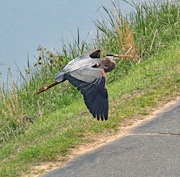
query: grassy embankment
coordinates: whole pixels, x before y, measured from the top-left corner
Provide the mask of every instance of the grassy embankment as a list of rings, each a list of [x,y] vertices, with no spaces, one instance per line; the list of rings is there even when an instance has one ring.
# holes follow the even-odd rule
[[[22,85],[20,89],[14,84],[12,84],[12,89],[7,92],[1,88],[0,112],[1,116],[0,125],[1,141],[0,160],[1,164],[0,169],[0,176],[18,176],[22,174],[31,171],[31,167],[47,161],[63,161],[65,156],[71,153],[72,148],[88,141],[91,135],[102,134],[105,132],[112,132],[116,133],[120,128],[124,120],[132,120],[137,117],[141,119],[160,104],[165,103],[173,99],[180,94],[180,44],[179,40],[180,34],[179,4],[174,5],[164,1],[164,5],[162,6],[144,4],[141,6],[134,5],[136,11],[130,14],[130,18],[129,22],[123,18],[119,11],[117,4],[113,4],[113,10],[104,9],[109,17],[109,21],[95,22],[101,33],[94,44],[82,43],[78,40],[72,45],[65,45],[62,54],[57,53],[55,54],[45,49],[40,49],[40,55],[37,65],[41,62],[43,67],[36,67],[33,72],[29,66],[27,72],[27,79],[22,75]],[[124,54],[127,51],[134,56],[134,60],[119,61],[117,68],[108,75],[108,86],[110,105],[109,121],[104,122],[98,121],[93,119],[83,102],[82,97],[71,85],[66,82],[38,96],[34,96],[33,93],[43,86],[52,82],[54,73],[57,72],[59,67],[82,52],[92,48],[101,48],[104,54],[111,52]]]

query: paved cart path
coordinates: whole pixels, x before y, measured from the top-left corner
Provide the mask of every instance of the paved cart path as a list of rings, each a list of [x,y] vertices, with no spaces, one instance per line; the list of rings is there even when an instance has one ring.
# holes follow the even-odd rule
[[[89,153],[80,156],[70,162],[65,166],[58,169],[52,171],[46,174],[41,177],[113,177],[146,177],[144,176],[153,177],[180,177],[180,99],[175,104],[171,106],[164,112],[160,114],[154,119],[145,122],[131,130],[129,134],[97,149]]]

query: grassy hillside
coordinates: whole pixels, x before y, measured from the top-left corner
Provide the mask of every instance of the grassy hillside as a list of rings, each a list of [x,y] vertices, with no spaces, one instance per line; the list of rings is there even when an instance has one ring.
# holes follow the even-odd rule
[[[137,117],[140,119],[147,115],[161,103],[166,103],[170,100],[174,99],[177,95],[180,95],[180,42],[175,43],[167,50],[162,51],[159,55],[151,58],[142,64],[134,65],[131,71],[124,78],[113,83],[108,86],[110,102],[110,113],[109,120],[105,122],[94,120],[83,103],[82,97],[79,95],[77,99],[74,99],[71,104],[45,116],[42,117],[31,125],[26,132],[15,139],[10,140],[1,147],[0,157],[4,160],[1,160],[1,176],[17,176],[23,172],[30,170],[31,165],[35,165],[45,161],[63,161],[65,156],[70,153],[72,148],[89,140],[90,134],[102,133],[105,131],[116,131],[126,118],[131,119]]]
[[[7,91],[1,88],[0,103],[0,112],[1,116],[0,123],[0,176],[18,176],[31,171],[31,167],[42,162],[55,161],[63,162],[66,156],[71,153],[72,148],[88,141],[94,141],[91,136],[97,134],[103,134],[105,132],[117,132],[125,120],[132,120],[135,118],[142,118],[160,105],[173,99],[180,94],[180,24],[179,13],[180,7],[178,2],[174,3],[169,3],[169,1],[163,1],[161,5],[153,4],[149,5],[145,3],[141,6],[133,4],[135,11],[125,18],[121,14],[117,2],[112,2],[112,9],[103,8],[105,13],[109,16],[109,21],[95,22],[99,30],[95,44],[90,44],[79,40],[79,32],[77,41],[72,44],[64,44],[64,50],[60,53],[56,51],[52,52],[42,47],[39,48],[39,58],[33,69],[27,64],[26,76],[21,75],[21,88],[13,83],[13,76],[10,75],[12,82],[12,86],[11,90]],[[120,60],[117,64],[116,69],[107,76],[107,85],[109,94],[110,108],[109,120],[105,122],[94,120],[84,104],[82,96],[76,89],[67,82],[57,86],[37,96],[34,95],[35,91],[47,84],[54,82],[53,77],[55,72],[58,72],[60,67],[76,56],[83,52],[95,48],[101,48],[103,55],[110,52],[119,53],[127,53],[134,56],[134,60]]]

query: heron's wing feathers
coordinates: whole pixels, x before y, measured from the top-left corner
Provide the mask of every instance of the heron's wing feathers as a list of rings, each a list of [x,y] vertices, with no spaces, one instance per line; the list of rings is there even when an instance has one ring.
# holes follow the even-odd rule
[[[91,51],[87,52],[76,58],[77,59],[86,59],[90,57],[91,58],[100,58],[100,50],[98,49],[99,50]]]
[[[98,50],[100,49],[96,50],[89,54],[90,57],[93,58],[100,58],[100,50]]]
[[[55,79],[57,82],[61,82],[64,81],[64,72],[60,72],[55,74]]]
[[[78,66],[75,65],[81,66],[79,65],[81,65],[85,62],[84,60],[90,59],[87,61],[85,61],[89,63],[89,60],[100,58],[100,52],[99,48],[98,50],[87,52],[70,61],[67,65],[63,66],[61,69],[65,71]]]
[[[77,79],[69,75],[67,79],[70,82],[76,87],[78,88],[78,89],[82,94],[84,98],[86,106],[90,111],[95,119],[96,116],[98,118],[96,119],[107,120],[108,118],[108,94],[107,90],[105,86],[105,77],[98,78],[93,81],[95,82],[89,83],[85,82]]]
[[[91,83],[92,82],[96,79],[101,78],[102,76],[103,69],[95,68],[93,67],[89,64],[87,64],[87,65],[79,67],[77,70],[70,72],[70,75],[75,78],[82,81]]]

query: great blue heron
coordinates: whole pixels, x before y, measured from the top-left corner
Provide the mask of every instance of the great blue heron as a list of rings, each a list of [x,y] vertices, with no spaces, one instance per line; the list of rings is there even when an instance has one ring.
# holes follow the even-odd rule
[[[110,54],[105,56],[104,58],[100,59],[100,50],[96,50],[92,52],[88,52],[76,58],[71,61],[66,65],[62,67],[62,72],[61,72],[55,74],[55,78],[56,82],[48,86],[42,88],[35,94],[38,94],[58,84],[67,80],[77,88],[82,94],[86,105],[93,117],[103,121],[108,119],[108,111],[109,107],[108,100],[108,94],[105,82],[106,82],[106,76],[105,72],[109,72],[113,70],[114,69],[116,64],[114,60],[112,59],[123,58],[129,58],[132,56],[126,55],[122,55]]]

